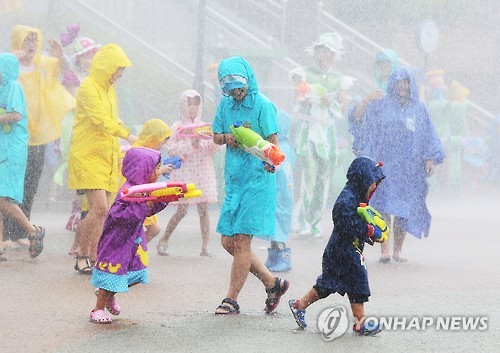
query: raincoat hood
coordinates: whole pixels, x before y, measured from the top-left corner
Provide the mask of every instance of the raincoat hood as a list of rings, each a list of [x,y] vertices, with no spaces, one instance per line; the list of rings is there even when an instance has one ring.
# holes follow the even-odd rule
[[[367,157],[357,157],[351,164],[348,170],[347,174],[348,184],[351,184],[353,188],[359,195],[364,197],[366,195],[371,184],[375,182],[377,184],[385,178],[381,168],[381,163],[377,163],[371,159]]]
[[[221,61],[218,68],[218,78],[220,82],[225,76],[230,75],[239,76],[243,77],[247,80],[248,88],[248,95],[252,95],[258,93],[258,87],[257,82],[252,69],[248,63],[244,58],[237,56],[227,58]]]
[[[420,102],[419,97],[419,93],[416,82],[415,78],[410,69],[403,67],[395,70],[390,77],[388,82],[387,89],[387,98],[389,102],[395,106],[402,106],[399,99],[397,84],[398,81],[409,80],[409,93],[410,97],[407,106],[412,106]]]
[[[312,45],[304,50],[310,55],[314,55],[314,48],[323,46],[330,50],[330,51],[335,53],[334,61],[339,61],[344,53],[343,38],[337,33],[333,32],[329,32],[323,34],[312,43]]]
[[[38,38],[38,42],[36,52],[33,61],[37,66],[39,64],[43,47],[43,37],[42,33],[39,29],[32,27],[21,25],[16,25],[13,29],[11,35],[11,50],[16,51],[21,50],[25,39],[30,32],[35,32]]]
[[[172,135],[172,131],[168,125],[163,120],[157,119],[151,119],[146,122],[142,128],[138,137],[133,146],[140,146],[150,148],[155,148],[167,138]]]
[[[397,69],[398,65],[398,56],[396,52],[394,50],[390,49],[383,49],[377,53],[375,57],[375,63],[379,61],[385,61],[390,63],[391,65],[391,74]],[[375,79],[377,86],[378,87],[385,90],[387,87],[387,82],[382,82],[380,75],[376,69],[374,71],[375,75]]]
[[[0,69],[1,77],[0,90],[2,90],[9,84],[17,80],[19,76],[20,68],[19,63],[16,57],[12,54],[6,53],[2,53],[0,56]]]
[[[198,123],[201,119],[203,108],[203,102],[200,94],[196,90],[190,89],[182,92],[179,102],[179,110],[180,120],[185,123]],[[190,118],[188,110],[188,98],[192,98],[194,97],[199,97],[200,101],[199,109],[197,114],[194,120]]]
[[[111,85],[109,81],[118,68],[123,67],[130,67],[132,64],[121,47],[114,43],[110,43],[100,48],[92,59],[89,76],[93,77],[102,87],[107,88]]]
[[[160,152],[149,148],[140,147],[136,147],[130,149],[126,154],[123,160],[122,173],[128,182],[136,185],[148,183],[150,182],[150,178],[155,170],[156,166],[161,160]]]

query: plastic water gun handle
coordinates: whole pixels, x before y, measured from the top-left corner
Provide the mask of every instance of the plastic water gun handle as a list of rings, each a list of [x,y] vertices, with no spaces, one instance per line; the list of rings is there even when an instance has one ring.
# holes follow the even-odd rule
[[[170,165],[172,169],[178,169],[182,167],[182,163],[184,160],[185,159],[184,156],[180,155],[178,156],[172,156],[164,159],[163,162],[164,165]],[[168,180],[170,173],[166,173],[164,174],[163,174]]]
[[[182,164],[182,163],[184,160],[185,159],[183,155],[177,155],[179,156],[174,156],[166,158],[163,160],[163,164],[166,165],[171,165],[172,169],[177,169],[181,168]]]
[[[195,184],[191,183],[186,184],[181,182],[174,183],[158,182],[154,183],[136,185],[129,188],[125,188],[121,191],[120,198],[126,201],[139,202],[175,202],[182,198],[187,199],[189,198],[200,197],[202,194],[201,190],[196,189]]]
[[[359,207],[357,209],[357,213],[366,223],[379,228],[382,234],[380,237],[373,239],[377,242],[381,243],[387,240],[389,235],[389,227],[387,226],[380,213],[372,207],[364,203],[360,203]]]
[[[213,131],[210,123],[202,123],[200,124],[194,124],[186,125],[182,126],[177,129],[176,134],[179,138],[186,139],[196,138],[209,139],[213,139]]]
[[[279,147],[264,139],[254,131],[241,125],[240,121],[230,127],[234,137],[240,147],[247,152],[268,163],[274,166],[277,166],[285,160],[285,156],[279,148]]]

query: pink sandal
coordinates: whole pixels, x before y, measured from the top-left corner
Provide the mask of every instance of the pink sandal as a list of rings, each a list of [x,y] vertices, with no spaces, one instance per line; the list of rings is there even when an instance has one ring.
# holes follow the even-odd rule
[[[117,303],[115,299],[115,294],[108,299],[108,300],[105,307],[112,315],[116,316],[120,314],[121,312],[121,308]]]
[[[89,321],[100,324],[108,324],[112,323],[112,319],[108,316],[104,310],[92,310],[89,315]]]

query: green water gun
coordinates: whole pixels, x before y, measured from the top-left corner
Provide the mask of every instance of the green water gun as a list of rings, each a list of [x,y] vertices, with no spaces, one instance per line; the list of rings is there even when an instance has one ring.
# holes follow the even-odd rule
[[[277,166],[285,160],[285,156],[279,148],[279,147],[261,137],[258,133],[242,125],[242,122],[237,122],[230,126],[230,127],[235,139],[238,143],[239,147],[270,165]]]

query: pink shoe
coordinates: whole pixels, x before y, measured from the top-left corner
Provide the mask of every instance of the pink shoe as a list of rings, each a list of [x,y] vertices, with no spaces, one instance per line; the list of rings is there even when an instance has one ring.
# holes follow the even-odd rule
[[[114,295],[112,296],[111,296],[106,304],[106,308],[112,315],[116,316],[120,314],[121,313],[121,309],[119,305],[117,304],[115,299],[115,295]]]
[[[106,314],[104,310],[92,310],[89,315],[89,321],[100,324],[108,324],[112,323],[112,319]]]

